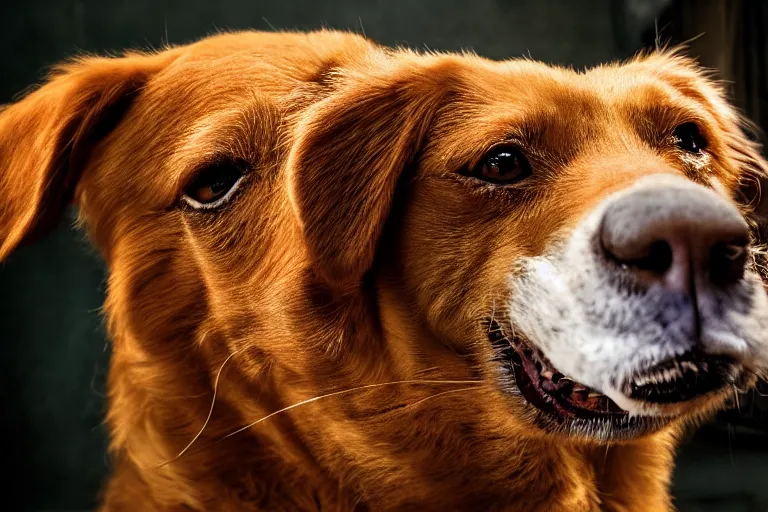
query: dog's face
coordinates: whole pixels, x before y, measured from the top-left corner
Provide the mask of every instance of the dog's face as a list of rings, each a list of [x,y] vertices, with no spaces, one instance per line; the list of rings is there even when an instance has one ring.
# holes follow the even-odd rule
[[[389,253],[412,303],[437,337],[467,352],[489,354],[486,378],[498,378],[502,392],[528,404],[535,414],[522,416],[548,431],[602,439],[625,439],[651,432],[677,419],[692,416],[722,404],[726,396],[750,381],[753,370],[764,364],[768,302],[752,259],[748,226],[737,203],[743,183],[764,166],[738,131],[734,114],[688,61],[669,55],[578,73],[521,61],[479,69],[467,63],[455,92],[433,121],[403,200],[402,218],[396,226],[397,249]]]
[[[0,258],[62,208],[73,188],[87,226],[110,266],[108,309],[124,367],[164,360],[175,370],[146,379],[145,386],[162,388],[194,367],[212,373],[222,362],[211,354],[239,352],[239,367],[247,377],[263,375],[318,391],[373,383],[388,375],[410,380],[439,365],[431,374],[469,376],[480,381],[489,410],[534,431],[609,440],[635,437],[721,405],[729,393],[767,363],[768,301],[752,262],[750,232],[737,199],[743,182],[763,173],[765,164],[741,132],[735,115],[716,88],[687,61],[666,53],[579,73],[526,61],[492,62],[475,57],[386,53],[350,36],[319,36],[318,45],[346,49],[325,65],[289,48],[278,65],[249,52],[249,35],[221,37],[156,55],[80,62],[0,117],[0,160],[8,170],[0,182],[6,201]],[[361,345],[354,337],[379,341],[388,358]],[[365,296],[364,306],[350,298]]]

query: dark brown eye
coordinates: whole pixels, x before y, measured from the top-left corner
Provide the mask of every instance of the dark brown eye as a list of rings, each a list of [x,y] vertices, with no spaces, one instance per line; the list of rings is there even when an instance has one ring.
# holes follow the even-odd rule
[[[212,209],[222,205],[228,200],[237,188],[243,177],[243,172],[239,166],[232,163],[212,164],[200,171],[185,189],[182,198],[189,206],[198,209]]]
[[[466,175],[487,182],[501,185],[510,184],[520,181],[527,177],[531,174],[531,168],[528,161],[517,147],[506,145],[501,145],[493,148],[483,157],[477,165],[464,175]]]
[[[673,131],[673,142],[681,149],[690,153],[701,153],[707,146],[707,140],[703,137],[697,124],[692,122],[681,124]]]

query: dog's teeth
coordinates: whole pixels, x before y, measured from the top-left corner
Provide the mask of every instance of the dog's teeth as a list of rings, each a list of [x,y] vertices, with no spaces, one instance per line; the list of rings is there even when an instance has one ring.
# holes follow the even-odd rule
[[[549,393],[554,393],[558,391],[558,387],[557,384],[552,381],[548,379],[541,379],[540,381],[540,385],[543,390]]]
[[[684,373],[688,371],[698,372],[698,368],[692,363],[688,361],[683,361],[681,362],[674,362],[675,366],[667,369],[659,370],[654,373],[637,376],[634,380],[634,385],[638,386],[642,386],[669,383],[683,378]]]
[[[588,394],[588,398],[590,399],[600,397],[604,396],[600,393],[596,392],[591,392]]]
[[[569,394],[572,390],[574,385],[574,381],[566,377],[563,377],[557,381],[557,389],[560,393]]]

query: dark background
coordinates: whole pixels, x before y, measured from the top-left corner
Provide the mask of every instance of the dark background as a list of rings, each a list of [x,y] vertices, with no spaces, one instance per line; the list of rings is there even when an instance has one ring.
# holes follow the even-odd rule
[[[80,51],[106,52],[131,47],[159,47],[165,43],[184,43],[221,29],[309,29],[324,26],[354,30],[384,44],[448,50],[473,49],[486,57],[501,58],[529,55],[538,60],[581,67],[627,57],[643,46],[653,45],[658,32],[663,41],[681,42],[693,38],[689,52],[730,82],[735,103],[763,128],[768,124],[768,93],[766,88],[768,0],[600,0],[524,1],[502,0],[399,0],[356,2],[348,0],[253,1],[155,0],[39,0],[24,2],[0,1],[0,103],[8,102],[44,76],[45,67]],[[110,354],[100,316],[106,270],[69,219],[47,238],[14,254],[0,269],[0,360],[2,419],[0,430],[3,502],[15,510],[91,510],[108,466],[102,424],[104,380]],[[766,399],[753,393],[740,397],[739,406],[728,411],[694,435],[683,445],[673,489],[681,511],[768,511],[768,425]]]

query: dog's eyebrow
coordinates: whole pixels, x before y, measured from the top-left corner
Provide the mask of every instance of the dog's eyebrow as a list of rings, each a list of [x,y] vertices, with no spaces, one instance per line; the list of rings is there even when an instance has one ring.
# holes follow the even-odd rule
[[[168,159],[168,167],[172,173],[171,180],[177,184],[184,182],[187,177],[198,169],[212,162],[228,159],[250,161],[253,155],[255,142],[256,128],[255,124],[256,120],[248,107],[235,107],[230,109],[219,111],[208,115],[194,124],[180,141]]]
[[[615,104],[627,114],[628,118],[652,120],[656,125],[667,127],[690,121],[713,122],[714,120],[707,104],[702,102],[697,98],[690,96],[663,82],[641,83],[626,91]]]
[[[539,108],[528,107],[515,109],[500,114],[492,108],[493,114],[489,115],[485,112],[471,112],[463,116],[456,116],[449,120],[448,124],[439,127],[437,131],[441,136],[429,138],[426,155],[440,155],[440,167],[453,170],[477,163],[494,144],[509,143],[518,146],[528,154],[545,159],[562,161],[572,155],[564,153],[576,152],[576,148],[551,147],[546,144],[547,132],[562,128],[566,129],[556,109],[549,107]],[[464,118],[474,118],[471,132],[466,129]]]
[[[661,144],[672,132],[679,125],[690,122],[695,122],[709,139],[714,136],[710,127],[718,124],[710,111],[698,104],[693,100],[683,98],[672,101],[665,99],[654,101],[634,101],[623,106],[625,117],[639,135],[645,140],[654,145]]]

